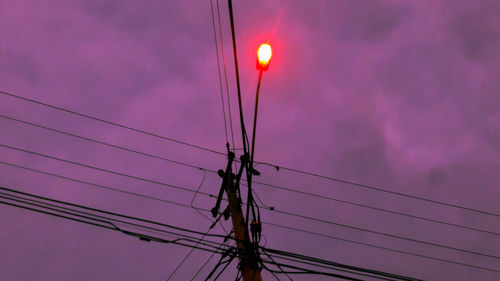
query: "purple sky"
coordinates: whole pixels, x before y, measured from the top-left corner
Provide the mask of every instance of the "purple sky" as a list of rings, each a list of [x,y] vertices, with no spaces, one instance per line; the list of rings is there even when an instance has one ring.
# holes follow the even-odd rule
[[[493,213],[500,214],[500,79],[500,1],[255,1],[235,1],[234,7],[244,111],[250,135],[256,82],[255,53],[259,43],[269,39],[275,51],[269,71],[264,74],[260,98],[255,160],[291,167]],[[0,91],[5,91],[223,152],[226,144],[209,1],[18,1],[0,1]],[[0,205],[0,280],[165,280],[189,250],[183,247],[143,242],[127,235]],[[389,214],[256,185],[255,190],[264,203],[282,210],[363,228],[500,257],[499,236]],[[113,149],[0,118],[0,143],[196,190],[204,175],[201,171]],[[340,262],[430,280],[500,280],[500,274],[397,253],[264,225],[267,246]],[[0,182],[2,186],[199,230],[205,232],[210,222],[192,210],[82,185],[0,164]],[[0,95],[1,114],[211,169],[225,168],[225,158],[220,156]],[[256,167],[262,174],[256,180],[372,206],[500,233],[500,218],[367,190],[260,165]],[[263,210],[261,220],[357,241],[500,270],[500,259],[458,252],[298,218]],[[189,204],[192,194],[35,156],[1,147],[0,160],[182,203]],[[220,7],[236,146],[241,144],[227,2],[221,0]],[[210,254],[195,251],[172,280],[189,280]],[[208,172],[200,191],[217,194],[221,179]],[[206,208],[214,206],[214,199],[198,195],[194,205]],[[220,279],[231,280],[236,274],[234,262]],[[216,262],[215,258],[196,280],[203,280]],[[297,276],[294,280],[313,280],[306,276]],[[273,277],[264,272],[265,281]],[[223,233],[219,226],[213,233]]]

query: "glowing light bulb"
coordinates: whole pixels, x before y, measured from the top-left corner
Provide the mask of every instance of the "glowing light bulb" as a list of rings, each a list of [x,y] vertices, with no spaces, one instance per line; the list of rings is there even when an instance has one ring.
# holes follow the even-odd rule
[[[267,70],[269,66],[270,60],[272,56],[272,50],[270,45],[266,43],[263,43],[259,48],[257,52],[257,69],[262,70]]]

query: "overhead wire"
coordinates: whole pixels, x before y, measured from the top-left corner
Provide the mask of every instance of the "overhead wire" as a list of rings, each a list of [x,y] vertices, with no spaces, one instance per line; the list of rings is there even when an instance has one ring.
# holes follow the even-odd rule
[[[285,211],[274,209],[271,211],[279,213],[306,219],[319,222],[343,227],[355,230],[368,232],[384,236],[413,242],[458,251],[492,258],[499,259],[500,257],[494,255],[486,254],[478,252],[449,246],[420,240],[382,232],[349,225],[339,223],[323,219],[316,218],[299,214]],[[195,193],[194,190],[147,179],[104,169],[99,168],[89,165],[63,159],[39,153],[15,147],[2,144],[0,146],[6,147],[8,148],[25,152],[39,156],[47,157],[56,160],[58,160],[69,163],[103,171],[114,174],[157,184]],[[211,197],[216,197],[207,193],[199,192],[201,194]]]
[[[178,265],[169,276],[167,279],[167,281],[171,280],[171,279],[180,268],[185,262],[192,253],[193,252],[195,248],[192,248],[184,257]],[[197,246],[210,231],[212,228],[209,227],[207,230],[197,242],[195,246]]]
[[[446,249],[464,253],[477,255],[479,256],[497,259],[500,259],[500,256],[478,252],[470,250],[458,248],[441,244],[421,240],[378,231],[336,222],[329,220],[308,216],[281,210],[274,208],[273,212],[284,214],[309,220],[342,227],[354,230],[366,232],[397,239],[408,241],[412,242]]]
[[[98,184],[70,177],[48,172],[20,165],[4,161],[0,161],[0,164],[22,169],[58,178],[65,180],[74,182],[86,185],[93,187],[102,189],[133,196],[151,200],[187,208],[193,208],[189,205],[169,200],[157,198],[155,197],[133,192],[123,190],[118,188],[100,184]],[[197,208],[206,211],[211,211],[207,209]]]
[[[485,233],[495,235],[500,235],[498,232],[486,230],[448,222],[423,217],[400,212],[390,210],[357,203],[353,202],[334,198],[327,196],[297,190],[287,187],[279,185],[270,184],[263,182],[255,181],[256,184],[263,186],[275,188],[305,195],[328,200],[342,203],[356,206],[393,214],[412,218],[456,227]],[[3,118],[41,128],[89,141],[122,150],[170,162],[204,171],[208,171],[212,173],[217,173],[213,170],[212,170],[194,165],[162,157],[123,147],[89,138],[59,130],[11,117],[0,114],[0,117]]]
[[[315,233],[289,227],[286,228],[293,230],[305,232],[313,234],[340,240],[363,245],[373,247],[384,249],[397,252],[404,253],[416,256],[428,258],[432,259],[451,263],[475,268],[480,269],[492,271],[499,272],[498,270],[491,269],[457,262],[433,257],[426,256],[418,254],[401,251],[387,248],[360,242],[334,237],[318,233]],[[160,223],[154,222],[147,220],[143,220],[148,223],[153,223],[161,225],[166,225]],[[125,216],[110,212],[106,212],[113,215],[123,216],[127,218],[129,216]],[[11,189],[7,189],[21,194],[27,194],[27,193],[16,191]],[[65,203],[71,205],[80,206],[78,205],[69,203]],[[96,209],[86,207],[87,209],[94,210]],[[266,223],[267,224],[276,226],[276,224]],[[195,233],[200,234],[200,232],[190,231]],[[221,235],[212,235],[214,236],[221,237]],[[56,200],[52,200],[56,202],[61,202]],[[278,225],[278,227],[284,227],[279,225]],[[5,190],[6,188],[1,188]],[[39,198],[44,198],[43,196]],[[35,196],[38,197],[40,196]]]
[[[367,189],[373,190],[385,193],[413,199],[419,200],[427,202],[446,206],[469,211],[498,217],[500,218],[500,214],[493,212],[489,212],[467,207],[462,206],[455,204],[448,203],[426,198],[394,191],[375,186],[364,184],[338,178],[323,175],[311,172],[304,171],[297,169],[281,166],[265,162],[255,162],[259,164],[272,167],[278,170],[287,170],[296,173],[336,182],[342,183],[362,188]]]
[[[233,150],[235,150],[236,143],[235,143],[233,127],[232,118],[231,103],[231,99],[230,99],[228,82],[226,65],[226,61],[225,57],[223,35],[221,24],[220,10],[219,5],[219,0],[216,0],[217,12],[218,23],[221,46],[221,54],[223,63],[223,67],[226,92],[226,98],[228,105],[228,109],[231,133],[231,135],[233,146]],[[234,167],[237,171],[237,166]]]
[[[349,201],[338,199],[331,197],[308,192],[301,191],[284,186],[266,183],[265,182],[255,181],[255,183],[262,186],[275,188],[287,191],[301,194],[314,197],[333,201],[356,206],[370,209],[382,212],[385,212],[417,219],[451,226],[485,233],[495,235],[500,235],[498,232],[485,230],[467,226],[423,217],[400,212],[390,210],[357,203]],[[158,159],[204,171],[207,171],[212,173],[216,173],[216,171],[179,161],[170,159],[163,157],[127,148],[109,143],[104,142],[59,130],[23,120],[0,114],[0,117],[33,126],[52,131],[62,134],[74,137],[88,141],[100,144],[121,150],[130,152],[153,158]]]
[[[42,157],[67,163],[87,168],[107,173],[129,178],[144,182],[146,182],[166,187],[194,193],[196,191],[189,188],[184,187],[176,185],[166,183],[154,180],[128,174],[110,170],[78,162],[60,158],[46,154],[36,152],[21,148],[13,146],[2,144],[0,142],[0,147],[3,147]],[[211,197],[216,197],[213,195],[208,193],[202,192],[197,192],[200,194]]]
[[[303,215],[286,211],[274,209],[271,211],[279,213],[306,219],[319,222],[343,227],[355,230],[368,232],[384,236],[413,242],[458,251],[492,258],[499,259],[500,257],[494,255],[486,254],[478,252],[449,246],[420,240],[382,232],[363,228],[331,221]],[[103,171],[114,174],[157,184],[195,193],[194,190],[147,179],[126,174],[99,168],[92,166],[47,155],[11,146],[0,144],[0,146],[33,154],[69,163]],[[210,197],[215,197],[207,193],[199,192],[199,193]]]
[[[210,5],[212,20],[213,33],[215,46],[217,63],[219,81],[220,95],[222,103],[222,110],[224,122],[224,128],[226,143],[229,143],[228,137],[228,133],[226,117],[225,105],[223,91],[222,84],[222,80],[220,67],[220,63],[218,47],[216,30],[215,25],[215,21],[213,5],[213,0],[210,0]],[[233,143],[233,148],[234,146],[234,141]]]
[[[28,199],[31,200],[42,200],[50,202],[44,204],[61,204],[67,206],[62,208],[70,208],[72,207],[84,210],[86,211],[77,211],[79,212],[88,215],[92,212],[119,217],[123,219],[127,219],[158,226],[172,229],[197,235],[203,235],[204,233],[199,231],[187,229],[188,228],[179,227],[159,222],[127,215],[86,206],[81,205],[51,198],[17,190],[0,185],[0,189],[8,192],[18,194],[18,196],[26,196],[35,199]],[[117,222],[125,223],[149,229],[167,233],[171,233],[171,232],[153,227],[135,224],[118,219],[112,218],[108,218],[109,220]],[[225,239],[227,237],[225,235],[217,234],[206,234],[207,237],[221,238]],[[95,215],[93,216],[99,217],[99,215]],[[181,234],[185,236],[187,235]]]
[[[213,252],[200,268],[198,270],[195,274],[191,279],[191,281],[193,281],[199,274],[212,258],[215,254],[215,252]],[[223,241],[226,242],[227,242],[228,237],[229,238],[233,231],[232,231],[225,237],[227,238]]]
[[[152,158],[157,159],[175,164],[182,166],[189,167],[195,169],[208,171],[212,173],[216,173],[216,171],[204,168],[188,163],[156,155],[125,147],[117,145],[87,137],[61,130],[49,127],[35,123],[5,115],[0,114],[0,118],[2,118],[21,123],[31,126],[43,129],[60,134],[91,142],[109,147],[120,150],[133,153]]]
[[[394,281],[397,276],[397,280],[419,280],[410,277],[396,275],[383,272],[368,271],[364,268],[360,268],[352,267],[353,268],[346,267],[341,264],[341,266],[326,265],[321,263],[314,263],[313,261],[297,259],[292,256],[280,256],[276,255],[275,257],[279,259],[312,266],[335,271],[339,271],[345,273],[366,277],[375,278],[379,280]],[[278,267],[282,272],[286,274],[286,271],[281,268],[273,258],[273,256],[265,251],[265,247],[261,247],[262,252],[264,252],[270,260],[268,261],[264,260],[264,264],[269,263],[274,265]]]
[[[280,224],[269,222],[264,221],[263,224],[264,224],[280,228],[317,236],[321,237],[350,243],[370,247],[402,254],[409,255],[421,258],[433,260],[462,266],[493,272],[500,272],[500,270],[460,262],[437,257],[430,256],[402,250],[381,246],[369,243],[339,237],[328,234],[320,233],[312,231],[297,228]]]
[[[39,101],[10,93],[4,91],[0,91],[0,93],[5,95],[26,101],[68,113],[72,114],[92,120],[100,122],[117,127],[129,130],[157,138],[165,140],[187,146],[209,152],[216,154],[225,156],[225,154],[221,152],[211,149],[197,145],[175,139],[150,132],[140,129],[110,121],[82,113],[81,113],[61,107],[49,104]]]
[[[10,202],[0,201],[0,204],[3,204],[27,210],[32,211],[73,221],[91,225],[111,230],[118,231],[124,234],[141,238],[141,240],[146,240],[164,243],[170,243],[179,245],[183,246],[192,247],[202,250],[212,252],[216,250],[205,247],[195,246],[180,242],[178,242],[183,240],[192,242],[192,239],[186,238],[181,238],[173,240],[166,240],[162,238],[141,234],[142,233],[133,232],[122,229],[111,223],[115,227],[106,226],[102,224],[94,223],[90,221],[76,218],[71,216],[81,217],[81,215],[74,214],[68,215],[64,215],[26,206],[25,205],[31,205],[36,208],[36,204],[29,203],[25,202],[21,205]],[[19,200],[12,200],[11,198],[7,198],[7,200],[16,201],[21,201]],[[203,243],[211,248],[210,244]],[[46,209],[48,207],[40,207]],[[215,242],[209,241],[213,244]],[[61,212],[60,210],[55,212]]]
[[[490,212],[439,201],[422,197],[412,195],[394,191],[375,186],[368,185],[333,177],[323,175],[311,172],[304,171],[297,169],[265,162],[255,161],[256,164],[269,166],[279,170],[281,169],[296,173],[310,176],[341,183],[382,192],[423,201],[436,204],[465,210],[469,211],[497,217],[500,217],[500,214],[494,212]],[[136,132],[141,133],[188,146],[202,150],[225,156],[225,153],[217,151],[204,147],[192,144],[171,138],[162,136],[149,132],[113,122],[81,113],[76,112],[68,109],[52,105],[35,100],[10,93],[1,90],[0,93],[8,96],[26,101],[51,108],[87,118],[93,120],[105,123],[111,125],[131,130]]]
[[[321,275],[338,278],[339,279],[355,281],[363,281],[363,280],[351,277],[344,275],[332,273],[324,272],[302,268],[297,266],[289,265],[279,263],[275,263],[280,266],[300,270],[302,271],[295,272],[287,271],[289,272],[281,271],[276,271],[269,269],[268,270],[272,272],[278,273],[289,274],[314,274]]]
[[[408,196],[412,198],[427,201],[438,204],[446,205],[452,207],[459,208],[467,210],[481,213],[495,216],[499,216],[497,214],[493,213],[486,212],[469,208],[455,205],[441,202],[428,199],[424,198],[416,197],[409,195],[405,194],[395,193],[395,194],[404,196]],[[280,168],[298,173],[305,173],[308,175],[318,177],[325,177],[330,180],[337,181],[339,181],[339,179],[332,178],[312,173],[300,171],[300,170],[293,169],[284,167],[280,167]],[[359,184],[347,181],[340,180],[340,182],[346,183],[352,185],[359,185]],[[259,163],[269,165],[274,167],[278,167],[277,166],[267,163]],[[393,193],[393,192],[385,190],[379,190],[381,191],[390,192],[388,193]],[[365,187],[371,187],[369,186],[361,185]],[[147,156],[151,156],[155,157],[154,155],[149,155]],[[463,226],[465,228],[469,228],[464,226]],[[478,229],[473,229],[476,230]],[[481,231],[483,230],[478,230]]]
[[[254,181],[255,184],[266,187],[274,188],[308,196],[326,200],[332,201],[364,208],[397,215],[411,218],[450,226],[484,233],[494,235],[500,235],[500,233],[495,231],[486,230],[468,226],[448,222],[405,213],[372,206],[335,198],[330,196],[327,196],[309,192],[298,190],[288,187],[281,185],[270,184],[258,181]],[[267,206],[259,199],[261,205]]]
[[[379,277],[384,277],[396,279],[400,280],[415,281],[420,280],[415,278],[396,274],[384,272],[376,270],[349,265],[323,259],[308,256],[287,251],[265,248],[264,250],[270,253],[276,257],[282,258],[287,257],[292,258],[296,262],[298,262],[311,265],[316,264],[316,266],[323,265],[328,266],[332,269],[338,270],[341,269],[350,271],[343,271],[346,272],[352,273],[354,274],[365,273]],[[328,268],[327,266],[322,268]]]

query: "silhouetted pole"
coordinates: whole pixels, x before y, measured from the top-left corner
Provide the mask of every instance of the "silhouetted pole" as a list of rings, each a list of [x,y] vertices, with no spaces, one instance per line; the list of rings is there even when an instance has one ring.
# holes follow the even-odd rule
[[[240,200],[237,195],[234,183],[234,175],[231,173],[226,173],[226,179],[224,188],[227,196],[236,242],[240,267],[244,281],[262,281],[261,273],[259,271],[255,253],[249,238],[249,235],[243,215]]]

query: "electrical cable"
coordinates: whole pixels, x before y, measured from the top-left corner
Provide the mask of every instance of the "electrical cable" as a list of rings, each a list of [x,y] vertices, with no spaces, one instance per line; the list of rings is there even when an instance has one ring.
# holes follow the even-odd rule
[[[358,187],[377,191],[413,199],[420,200],[431,203],[436,204],[447,206],[478,213],[494,216],[500,218],[500,214],[491,212],[484,211],[449,203],[442,202],[435,200],[417,196],[393,191],[380,187],[368,185],[333,177],[318,174],[310,172],[302,171],[297,169],[280,166],[273,164],[265,162],[256,162],[257,164],[269,166],[274,168],[278,170],[286,170],[300,174],[306,175],[327,180],[346,184]]]
[[[267,187],[279,189],[295,193],[317,198],[341,203],[369,209],[393,214],[420,220],[441,224],[465,229],[484,233],[494,235],[500,235],[500,233],[493,231],[485,230],[476,228],[453,223],[428,218],[409,214],[405,213],[367,205],[345,200],[338,199],[332,197],[293,189],[288,187],[260,182],[254,181],[255,184]],[[271,208],[271,206],[266,205],[259,199],[261,205]]]
[[[13,203],[2,201],[0,201],[0,204],[3,204],[23,209],[45,214],[48,215],[66,219],[73,221],[91,225],[112,230],[121,232],[121,233],[141,238],[149,239],[149,240],[162,243],[170,243],[188,247],[194,247],[191,245],[179,242],[179,241],[187,239],[167,240],[160,238],[144,235],[137,233],[122,230],[118,228],[108,227],[101,224],[97,224],[87,221],[78,219],[71,217],[49,212],[29,207]],[[210,252],[214,252],[214,250],[209,249],[196,246],[194,248]],[[219,252],[222,253],[224,252]]]
[[[495,235],[500,235],[500,233],[466,226],[432,219],[427,218],[380,208],[357,203],[353,202],[307,192],[296,190],[282,186],[255,181],[256,184],[263,186],[271,187],[279,189],[302,194],[310,196],[357,206],[398,215],[446,225],[485,233]],[[89,141],[101,144],[123,150],[171,162],[181,165],[186,166],[204,171],[208,171],[213,173],[217,173],[215,171],[189,164],[161,157],[122,147],[88,138],[58,130],[22,120],[3,115],[0,114],[0,117],[19,122],[64,134],[68,135]]]
[[[243,113],[242,104],[241,91],[239,73],[237,54],[236,40],[234,22],[232,4],[232,0],[228,0],[228,7],[229,11],[230,21],[232,40],[234,58],[235,71],[236,83],[238,96],[238,100],[240,120],[240,124],[242,132],[242,137],[244,153],[246,155],[248,155],[248,140],[245,127]]]
[[[30,102],[36,104],[55,109],[68,113],[89,119],[125,129],[157,138],[165,140],[187,146],[194,148],[221,155],[225,155],[224,153],[211,149],[196,145],[186,142],[163,136],[153,133],[114,122],[109,121],[99,118],[88,115],[64,108],[52,105],[35,100],[10,93],[4,91],[0,91],[0,93],[8,96]]]
[[[188,235],[175,233],[171,231],[167,231],[125,221],[94,214],[87,212],[64,207],[34,199],[26,198],[20,196],[4,193],[6,192],[1,192],[0,198],[6,199],[12,201],[37,207],[77,217],[88,220],[92,220],[100,222],[104,222],[113,226],[113,230],[118,230],[123,233],[139,237],[146,237],[145,235],[141,235],[137,233],[132,233],[118,227],[117,224],[121,224],[131,228],[143,228],[143,231],[156,231],[166,233],[169,235],[174,235],[181,236],[183,240],[194,242],[195,241],[199,241],[196,246],[203,240],[201,244],[209,247],[216,248],[208,243],[217,243],[207,240],[194,238]]]
[[[203,269],[205,267],[215,254],[215,252],[213,252],[200,268],[198,270],[192,278],[191,281],[193,281]],[[231,233],[232,233],[232,231],[225,237],[228,238],[229,238]],[[228,240],[226,239],[225,238],[224,243]]]
[[[344,227],[356,230],[369,232],[384,236],[405,240],[413,242],[420,243],[443,248],[449,249],[462,252],[484,256],[498,259],[499,257],[482,253],[477,252],[448,246],[430,242],[423,241],[416,239],[409,238],[391,234],[362,228],[338,223],[326,220],[316,218],[279,210],[274,209],[273,211],[275,212],[302,218],[315,221]],[[46,156],[44,155],[13,147],[0,144],[2,146],[30,153],[33,153],[40,156]],[[119,173],[121,175],[134,178],[143,180],[150,181],[150,180],[139,178],[125,174]],[[196,192],[190,189],[176,186],[174,187],[191,192]],[[71,163],[79,165],[84,165],[76,162],[68,161]],[[161,183],[154,181],[153,182],[158,184],[165,185],[165,183]],[[208,194],[200,193],[210,197],[214,197]],[[60,160],[54,157],[48,156],[48,157],[53,159]],[[85,165],[87,167],[93,167],[91,166]],[[64,160],[60,159],[66,162],[68,160]],[[2,164],[5,162],[0,162]],[[96,169],[103,170],[98,168]]]
[[[68,206],[75,207],[85,210],[101,213],[114,216],[119,217],[126,219],[135,220],[140,222],[147,223],[163,227],[174,229],[185,232],[198,235],[203,235],[204,233],[199,231],[191,230],[162,223],[150,220],[135,217],[121,214],[114,212],[108,211],[67,202],[46,197],[37,195],[8,188],[2,185],[0,188],[2,190],[27,196],[56,203],[61,204]],[[226,238],[226,235],[214,234],[207,234],[206,236],[218,238]],[[146,228],[156,230],[150,227]],[[163,231],[165,230],[157,230],[159,231]]]
[[[493,216],[500,217],[498,213],[484,211],[476,209],[430,199],[384,189],[384,188],[357,183],[355,182],[309,172],[265,162],[255,161],[256,164],[269,166],[277,169],[277,170],[281,169],[296,173],[324,179],[364,188],[375,190],[382,192],[400,196],[442,205],[479,213]],[[60,107],[41,102],[33,99],[27,98],[0,90],[0,93],[8,96],[26,101],[47,107],[76,115],[111,125],[130,130],[180,144],[221,155],[226,155],[224,153],[171,138],[162,136],[149,132],[113,122],[102,119]]]
[[[0,164],[6,165],[38,173],[59,178],[62,179],[78,183],[86,185],[111,191],[125,194],[129,195],[143,198],[160,202],[179,206],[187,208],[191,208],[191,206],[173,201],[158,198],[150,196],[123,190],[117,188],[85,181],[57,174],[51,173],[28,167],[7,162],[1,161],[0,160]],[[210,212],[211,210],[198,208],[199,209]]]
[[[224,128],[226,143],[229,143],[228,137],[228,133],[226,117],[225,105],[222,86],[222,82],[220,66],[219,51],[218,52],[217,35],[216,33],[215,22],[213,4],[213,0],[210,0],[210,5],[212,20],[213,33],[216,52],[217,63],[219,82],[220,93],[222,104],[222,110],[224,122]],[[233,146],[234,148],[234,144],[233,142]]]
[[[268,257],[273,264],[277,264],[276,263],[272,256],[268,254],[265,250],[265,246],[264,246],[262,247],[261,248],[262,252]],[[281,281],[280,280],[273,272],[266,268],[273,276],[274,277],[279,281]],[[291,281],[293,281],[293,279],[287,274],[284,275]],[[283,272],[285,271],[280,267],[282,266],[276,265],[280,271],[281,270]],[[261,264],[265,267],[264,263]]]
[[[275,209],[274,208],[273,212],[275,212],[292,216],[299,217],[305,219],[319,222],[332,225],[339,226],[354,230],[372,233],[383,236],[412,242],[446,249],[460,252],[470,254],[497,259],[500,259],[500,256],[478,252],[470,250],[453,247],[432,242],[429,242],[412,238],[397,235],[378,231],[350,225],[340,223],[318,218],[308,216]]]
[[[216,281],[226,269],[231,263],[232,261],[236,256],[237,255],[231,255],[229,260],[227,261],[225,265],[222,269],[214,279],[213,281]]]
[[[327,260],[317,258],[295,253],[285,251],[266,248],[265,251],[267,251],[274,255],[278,255],[282,257],[289,257],[294,258],[299,262],[311,262],[323,265],[328,265],[333,267],[332,269],[338,270],[341,269],[345,269],[353,271],[358,271],[356,272],[350,272],[356,274],[360,274],[357,272],[367,273],[383,277],[394,278],[400,280],[415,281],[420,280],[415,278],[394,274],[380,271],[348,265],[335,262]]]
[[[38,156],[71,164],[91,169],[116,175],[154,184],[185,191],[193,193],[196,191],[188,188],[170,184],[140,177],[127,174],[97,167],[90,165],[68,160],[49,155],[32,151],[25,149],[13,146],[2,144],[0,144],[0,147],[3,147],[19,151]],[[208,193],[202,192],[198,193],[210,197],[216,197]]]
[[[197,207],[193,206],[195,205],[193,204],[197,194],[199,193],[199,191],[203,184],[205,180],[206,176],[206,172],[204,172],[203,175],[203,177],[198,187],[193,195],[193,196],[190,203],[191,208],[193,208],[198,214],[206,219],[210,222],[212,223],[212,220],[208,217],[199,211]]]
[[[287,271],[289,272],[280,271],[276,271],[269,269],[267,270],[280,274],[280,273],[293,274],[314,274],[328,276],[337,278],[345,280],[358,281],[363,281],[363,280],[351,277],[344,275],[337,274],[324,272],[316,271],[303,268],[291,265],[289,265],[277,263],[277,265],[284,267],[293,268],[291,269],[303,270],[298,272],[293,272]]]
[[[495,256],[468,250],[461,249],[444,245],[419,240],[400,236],[381,232],[371,230],[353,226],[338,223],[326,220],[311,217],[284,211],[274,209],[273,211],[275,212],[293,216],[298,217],[329,224],[340,226],[356,230],[369,232],[389,237],[394,238],[405,240],[413,242],[425,244],[433,246],[440,247],[457,251],[473,254],[494,258],[498,259],[499,257]],[[192,192],[196,192],[193,190],[176,186],[177,188],[185,190]],[[9,148],[18,149],[9,146],[5,146]],[[1,147],[6,145],[0,144]],[[205,194],[211,198],[212,196]],[[29,152],[28,151],[20,149],[23,151]],[[128,177],[134,177],[133,175]],[[204,193],[199,192],[203,195]],[[5,162],[0,162],[2,164]],[[121,174],[127,176],[129,175]]]
[[[218,23],[220,39],[221,53],[222,57],[225,82],[226,94],[226,99],[228,103],[228,109],[231,133],[231,135],[233,146],[233,150],[235,150],[235,143],[233,127],[230,95],[229,94],[229,90],[227,74],[226,64],[224,48],[223,35],[222,31],[220,13],[219,4],[219,0],[216,0],[217,11]],[[238,170],[237,165],[235,161],[235,170]]]
[[[295,259],[290,257],[276,256],[276,258],[303,264],[330,270],[338,271],[351,274],[378,279],[379,280],[393,281],[395,278],[389,278],[386,276],[381,276],[373,275],[373,273],[368,273],[358,272],[351,270],[335,267],[328,266],[320,264],[316,264],[312,262],[307,262],[309,261]],[[267,262],[276,266],[285,274],[286,273],[276,262],[271,255],[269,255],[261,246],[261,250],[271,259],[269,261],[264,260],[263,266]],[[397,280],[419,280],[417,279],[411,278],[399,279]],[[268,271],[269,269],[264,266]]]
[[[422,258],[434,260],[447,263],[463,266],[482,270],[494,272],[500,272],[500,270],[479,266],[469,264],[441,258],[420,254],[402,250],[395,249],[363,242],[338,237],[331,235],[305,230],[284,225],[267,222],[263,222],[263,224],[294,231],[309,234],[326,238],[355,244],[383,250]]]
[[[86,137],[72,133],[38,124],[15,118],[8,116],[0,114],[0,118],[2,118],[32,126],[47,130],[61,134],[73,137],[87,141],[99,144],[110,147],[116,149],[133,153],[153,158],[191,168],[201,170],[205,170],[216,174],[216,171],[204,168],[194,165],[176,160],[170,159],[165,157],[159,156],[136,150],[113,144]]]
[[[192,253],[194,250],[194,248],[192,248],[185,256],[179,264],[169,276],[167,279],[167,281],[171,280],[171,279],[175,274],[178,270],[184,263],[187,259]],[[211,228],[209,227],[202,237],[198,241],[195,246],[197,246],[199,242],[201,242],[206,235],[207,234],[210,232]]]
[[[302,194],[310,196],[343,203],[389,213],[413,218],[436,223],[457,227],[494,235],[500,235],[500,233],[466,226],[422,217],[375,207],[366,205],[344,200],[337,199],[330,197],[307,192],[300,191],[282,186],[255,181],[255,183],[262,186],[271,187],[279,189]],[[197,166],[166,158],[118,146],[73,134],[47,127],[37,124],[14,118],[0,114],[0,117],[30,125],[49,130],[59,133],[75,137],[104,145],[123,150],[162,160],[197,169],[214,173],[216,173],[215,171]]]

